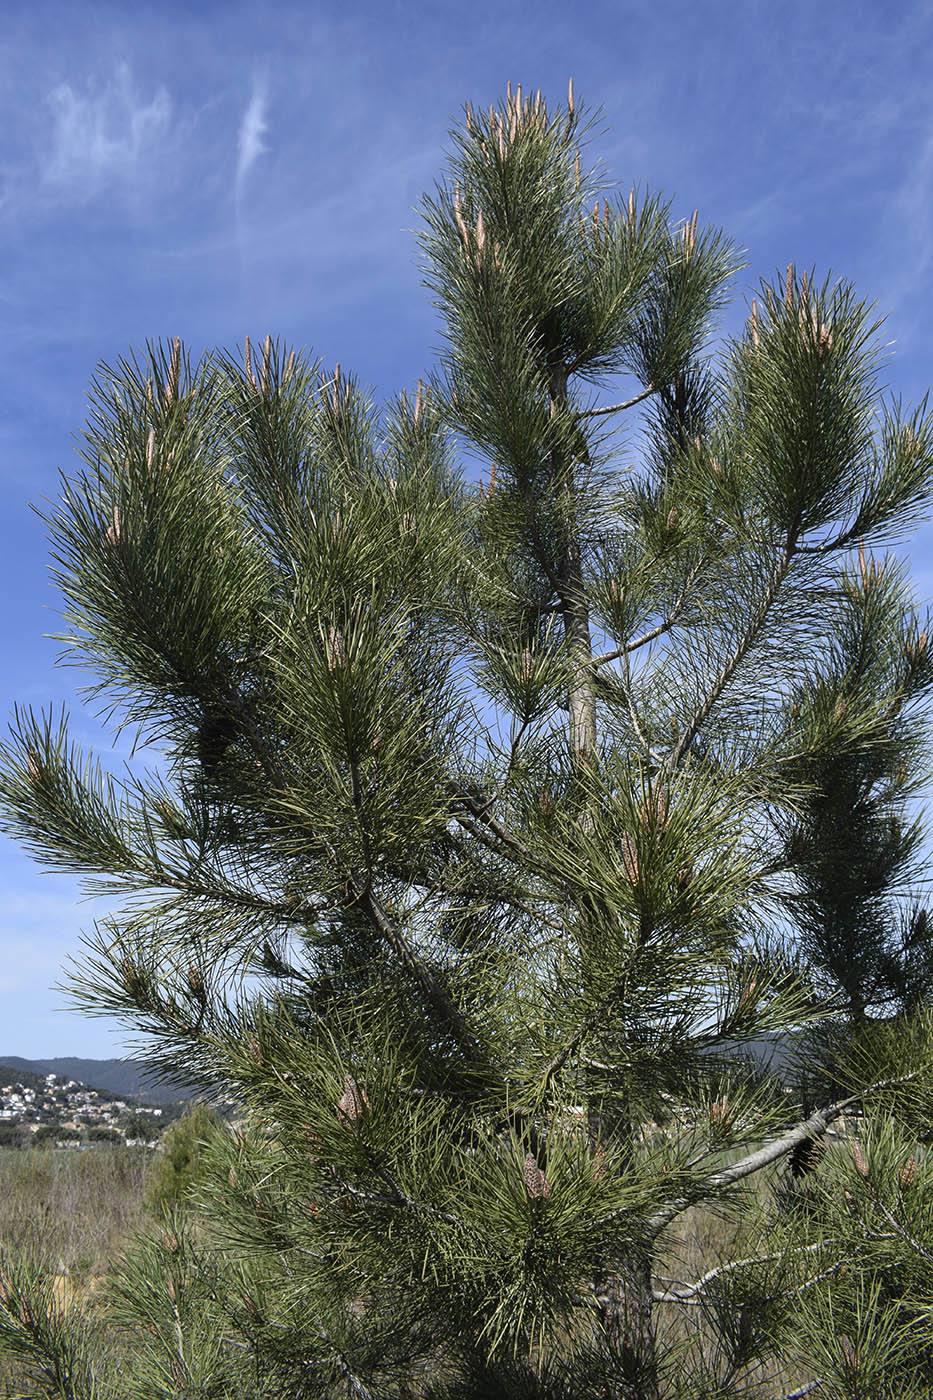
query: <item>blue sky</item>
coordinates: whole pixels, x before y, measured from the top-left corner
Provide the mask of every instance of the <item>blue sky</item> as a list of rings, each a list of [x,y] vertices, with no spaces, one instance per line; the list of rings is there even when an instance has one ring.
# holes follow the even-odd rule
[[[891,389],[916,401],[933,381],[933,83],[933,7],[925,0],[769,0],[537,3],[308,3],[61,4],[35,0],[32,7],[5,5],[0,68],[0,596],[3,600],[0,707],[67,701],[78,737],[101,738],[73,695],[80,676],[55,668],[55,614],[42,524],[28,505],[55,494],[58,471],[71,469],[91,371],[151,337],[181,335],[197,350],[271,332],[350,367],[381,396],[411,384],[432,364],[439,332],[414,256],[415,206],[440,169],[449,129],[467,101],[488,106],[512,80],[562,100],[572,73],[578,97],[603,110],[606,129],[595,146],[618,182],[663,189],[679,213],[721,224],[748,253],[740,292],[791,261],[847,276],[888,315]],[[9,842],[0,842],[0,1054],[119,1054],[120,1038],[106,1024],[75,1016],[52,986],[95,914],[64,878],[41,873]],[[933,596],[933,531],[924,527],[911,550],[919,596]]]

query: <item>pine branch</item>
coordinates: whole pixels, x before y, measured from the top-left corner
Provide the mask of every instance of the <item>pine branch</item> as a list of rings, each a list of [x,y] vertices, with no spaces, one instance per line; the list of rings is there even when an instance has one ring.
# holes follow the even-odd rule
[[[463,1014],[428,968],[418,957],[407,938],[390,918],[381,902],[369,887],[351,878],[349,885],[350,892],[420,987],[427,1001],[473,1061],[481,1063],[486,1059],[482,1046],[470,1030]]]
[[[789,571],[796,548],[794,539],[790,536],[773,570],[765,591],[749,623],[732,652],[723,665],[704,699],[691,717],[666,763],[670,772],[677,769],[718,701],[756,641]]]
[[[625,411],[639,404],[658,391],[656,385],[649,385],[638,394],[626,401],[613,405],[580,411],[577,417],[584,418],[594,418]]]

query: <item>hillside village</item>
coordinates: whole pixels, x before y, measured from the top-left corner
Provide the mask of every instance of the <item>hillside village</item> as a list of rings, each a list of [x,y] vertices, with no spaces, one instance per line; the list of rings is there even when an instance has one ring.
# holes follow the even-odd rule
[[[0,1146],[51,1145],[76,1148],[87,1147],[100,1143],[155,1146],[165,1125],[177,1113],[177,1106],[159,1106],[113,1095],[58,1074],[35,1075],[0,1064]]]

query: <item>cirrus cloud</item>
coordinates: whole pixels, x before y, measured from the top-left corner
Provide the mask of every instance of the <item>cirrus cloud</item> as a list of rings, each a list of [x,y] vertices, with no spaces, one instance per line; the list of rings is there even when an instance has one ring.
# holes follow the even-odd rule
[[[269,149],[262,140],[268,129],[266,117],[267,98],[262,85],[256,84],[240,125],[238,137],[238,155],[236,177],[236,191],[239,195],[248,172],[257,159]]]
[[[144,170],[170,134],[173,115],[172,101],[166,89],[160,85],[148,101],[137,93],[129,68],[121,63],[107,83],[80,92],[69,83],[60,83],[47,97],[53,116],[52,146],[43,169],[44,183],[90,198],[114,182],[131,182]]]

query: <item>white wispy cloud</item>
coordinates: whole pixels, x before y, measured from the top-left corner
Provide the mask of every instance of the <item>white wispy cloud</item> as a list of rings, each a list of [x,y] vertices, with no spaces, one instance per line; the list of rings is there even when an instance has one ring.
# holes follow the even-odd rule
[[[251,98],[241,120],[238,137],[238,156],[236,176],[236,191],[239,195],[248,172],[259,157],[269,149],[262,140],[269,127],[266,119],[267,101],[266,92],[261,84],[255,84]]]
[[[52,114],[52,140],[42,173],[46,183],[89,198],[114,181],[131,181],[153,158],[170,133],[173,114],[171,97],[161,85],[148,100],[137,92],[129,67],[121,63],[107,82],[80,90],[69,83],[61,83],[47,95]]]

